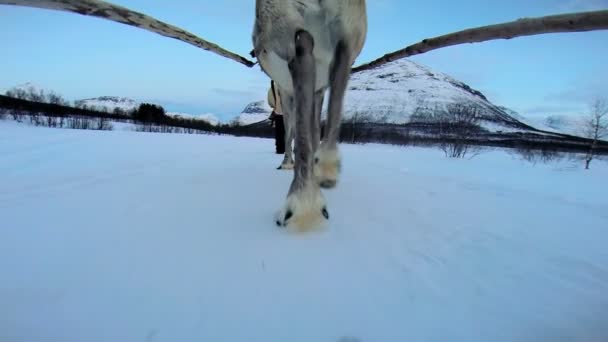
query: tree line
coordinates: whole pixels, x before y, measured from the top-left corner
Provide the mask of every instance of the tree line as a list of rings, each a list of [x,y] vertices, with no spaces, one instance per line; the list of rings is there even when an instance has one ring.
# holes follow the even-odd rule
[[[587,168],[597,154],[605,154],[608,150],[606,144],[600,140],[608,135],[608,112],[605,101],[596,101],[586,125],[585,139],[573,137],[569,140],[556,138],[545,139],[538,135],[533,136],[517,133],[493,136],[480,125],[482,114],[481,109],[471,104],[459,103],[452,104],[441,110],[418,106],[407,124],[386,124],[387,118],[374,119],[370,113],[358,112],[343,121],[339,141],[346,143],[385,143],[399,145],[415,145],[436,146],[443,150],[447,157],[460,158],[477,153],[481,146],[498,146],[511,147],[521,150],[540,150],[549,148],[559,150],[586,151]],[[28,117],[31,122],[36,125],[85,129],[113,129],[110,120],[135,123],[137,131],[167,133],[177,133],[222,134],[238,136],[263,137],[269,138],[275,136],[268,120],[250,125],[226,124],[213,125],[206,121],[193,118],[174,117],[167,114],[162,106],[145,102],[132,110],[128,111],[117,108],[111,112],[106,109],[92,108],[82,104],[72,106],[58,94],[22,90],[18,89],[0,96],[0,108],[5,109],[4,115],[12,115],[14,119]]]
[[[155,132],[173,132],[227,134],[241,136],[272,137],[273,133],[272,128],[263,126],[246,127],[235,124],[223,124],[213,125],[206,121],[193,118],[174,117],[167,114],[165,109],[159,105],[148,103],[143,103],[131,110],[116,108],[111,111],[104,107],[98,108],[79,103],[71,104],[59,95],[32,88],[27,90],[21,89],[15,89],[7,91],[6,95],[0,95],[0,107],[3,111],[0,115],[10,116],[15,120],[21,121],[27,119],[37,126],[60,127],[66,127],[68,122],[74,122],[73,128],[81,127],[87,129],[102,126],[108,129],[110,120],[115,121],[130,122],[136,125],[138,131]],[[106,122],[100,125],[101,121]]]

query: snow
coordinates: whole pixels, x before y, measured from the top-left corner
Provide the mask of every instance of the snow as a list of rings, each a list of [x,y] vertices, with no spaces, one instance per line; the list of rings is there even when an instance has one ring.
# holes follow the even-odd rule
[[[219,124],[220,121],[216,115],[211,113],[205,113],[207,114],[202,114],[194,117],[198,117],[198,118],[207,122],[210,124],[215,126]]]
[[[12,91],[21,90],[25,91],[29,93],[33,93],[38,94],[43,93],[45,94],[54,93],[50,88],[39,85],[41,84],[36,84],[32,82],[24,82],[26,83],[19,84],[15,86],[10,88],[4,89],[0,92],[3,96],[8,91]]]
[[[511,133],[522,132],[522,129],[510,127],[493,122],[487,121],[482,121],[484,120],[480,121],[480,127],[481,127],[491,132],[501,133]]]
[[[273,153],[273,140],[221,136],[87,131],[30,127],[0,120],[0,341],[363,341],[605,341],[608,337],[608,229],[607,163],[595,161],[587,173],[580,165],[565,161],[533,165],[503,152],[489,152],[468,160],[450,160],[434,149],[392,147],[384,145],[342,146],[343,173],[339,188],[326,192],[331,219],[326,231],[302,235],[289,233],[274,226],[272,216],[282,203],[293,174],[275,169],[282,157]]]
[[[243,126],[260,122],[265,120],[269,118],[270,115],[265,114],[253,113],[242,113],[233,121]]]
[[[428,110],[445,110],[448,105],[458,103],[471,104],[482,110],[482,120],[489,122],[495,122],[494,127],[500,124],[501,130],[507,130],[511,126],[506,123],[516,123],[518,120],[508,115],[506,108],[497,106],[489,102],[482,94],[463,83],[445,74],[435,71],[424,65],[405,59],[400,59],[377,68],[353,74],[350,78],[344,101],[343,119],[348,120],[356,114],[363,114],[372,122],[404,124],[410,122],[411,116],[420,108]],[[271,110],[263,100],[251,104],[234,120],[243,125],[258,122],[267,118]],[[329,96],[328,92],[325,97],[322,117],[326,117]]]
[[[110,123],[112,126],[112,130],[115,131],[133,131],[136,129],[137,125],[133,123],[128,122],[124,122],[110,121]]]
[[[548,131],[568,134],[585,137],[585,132],[584,128],[587,117],[583,114],[577,115],[573,115],[555,114],[557,115],[535,116],[526,119],[531,122],[534,127]]]
[[[576,136],[585,137],[585,127],[588,117],[584,114],[538,114],[522,115],[512,110],[502,107],[501,107],[506,113],[515,118],[521,122],[538,129],[550,132],[568,134]]]
[[[87,107],[100,109],[105,108],[110,112],[117,108],[127,112],[135,109],[139,107],[140,102],[136,101],[132,99],[123,97],[107,96],[102,96],[100,97],[85,99],[77,100],[76,104],[80,106],[86,105]]]
[[[271,115],[272,109],[266,101],[257,101],[247,105],[241,114],[234,118],[231,122],[238,125],[247,125],[252,124],[266,120]]]
[[[186,113],[171,112],[167,112],[166,114],[173,117],[186,119],[190,119],[201,120],[206,122],[214,126],[218,125],[220,121],[219,120],[215,114],[207,113],[198,115]]]
[[[507,121],[514,121],[503,109],[491,103],[478,91],[444,73],[435,71],[424,65],[406,59],[402,59],[387,64],[381,67],[354,74],[351,77],[345,99],[344,117],[349,118],[355,113],[370,113],[376,121],[395,123],[407,123],[418,108],[445,110],[448,105],[456,103],[471,104],[481,109],[484,119]]]

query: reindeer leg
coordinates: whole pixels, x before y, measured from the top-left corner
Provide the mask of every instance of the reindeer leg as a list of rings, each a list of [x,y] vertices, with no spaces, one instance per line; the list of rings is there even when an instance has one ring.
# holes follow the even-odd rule
[[[336,186],[341,166],[341,159],[338,150],[338,144],[344,96],[347,85],[351,67],[352,61],[350,50],[345,42],[341,41],[337,46],[334,54],[334,58],[331,69],[330,82],[330,94],[327,119],[327,125],[323,142],[319,149],[315,154],[314,161],[314,176],[320,186],[324,188],[332,188]]]
[[[325,206],[325,202],[318,184],[313,178],[313,148],[311,128],[312,121],[311,116],[315,114],[314,100],[316,77],[316,69],[313,54],[314,41],[311,35],[305,31],[298,31],[295,36],[296,54],[289,66],[294,85],[295,117],[296,124],[295,131],[295,154],[294,177],[287,198],[287,203],[277,219],[277,225],[282,226],[294,226],[300,230],[307,230],[319,226],[328,215]]]
[[[286,96],[281,97],[283,112],[283,119],[285,130],[285,134],[284,139],[285,149],[284,158],[281,164],[277,169],[282,170],[292,170],[294,166],[292,143],[294,139],[295,123],[295,111],[293,107],[293,100]]]
[[[321,138],[320,130],[321,130],[320,124],[320,120],[323,103],[324,97],[324,89],[315,93],[314,98],[314,111],[311,117],[311,128],[312,142],[312,146],[313,156],[316,152],[320,144]]]

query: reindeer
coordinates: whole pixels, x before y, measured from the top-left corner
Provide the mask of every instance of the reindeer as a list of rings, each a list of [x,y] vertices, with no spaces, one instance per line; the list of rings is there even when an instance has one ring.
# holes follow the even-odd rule
[[[292,226],[303,229],[317,226],[330,217],[320,188],[332,188],[336,186],[341,165],[338,147],[338,141],[344,96],[353,63],[363,47],[367,31],[366,0],[314,0],[296,1],[274,0],[257,0],[253,39],[254,52],[263,71],[275,81],[280,93],[285,114],[286,130],[286,152],[282,167],[289,168],[292,159],[291,142],[293,138],[295,150],[294,174],[285,205],[276,218],[277,226]],[[327,116],[327,126],[322,143],[320,135],[320,118],[325,92],[328,88],[330,93]]]
[[[454,45],[558,32],[581,32],[608,29],[608,10],[565,14],[534,18],[525,18],[510,22],[464,30],[428,39],[390,53],[352,69],[353,62],[362,50],[367,32],[366,0],[256,0],[256,14],[252,37],[254,48],[252,55],[256,57],[263,71],[276,82],[282,95],[286,126],[286,153],[282,166],[288,170],[293,164],[294,174],[284,207],[277,213],[276,222],[281,227],[292,226],[305,229],[319,226],[329,215],[320,188],[333,188],[337,184],[341,161],[338,149],[338,142],[344,95],[350,73],[371,69],[395,60]],[[140,28],[176,39],[233,60],[252,68],[256,63],[181,29],[135,11],[100,0],[0,0],[0,4],[52,9],[98,17]],[[330,92],[327,123],[322,143],[320,137],[320,114],[326,89]],[[295,142],[295,161],[292,155],[291,141]]]

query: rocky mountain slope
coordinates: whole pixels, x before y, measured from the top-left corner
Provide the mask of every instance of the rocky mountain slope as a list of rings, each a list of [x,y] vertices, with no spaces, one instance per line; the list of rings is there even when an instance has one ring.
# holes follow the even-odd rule
[[[402,59],[375,69],[353,74],[350,80],[345,100],[344,119],[348,120],[354,116],[362,117],[371,122],[400,124],[409,122],[416,114],[438,110],[445,110],[449,105],[458,103],[477,107],[482,115],[483,124],[489,127],[498,128],[522,128],[526,126],[506,108],[497,106],[489,101],[482,93],[459,81],[445,74],[434,71],[427,67],[406,59]],[[265,100],[249,104],[235,120],[242,124],[249,124],[266,119],[271,112]],[[325,112],[327,101],[325,101]]]

